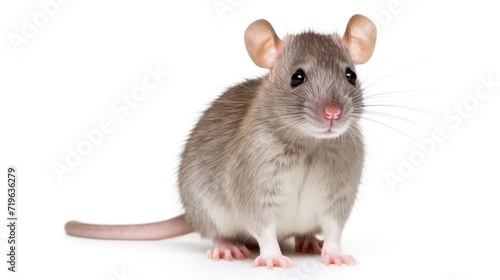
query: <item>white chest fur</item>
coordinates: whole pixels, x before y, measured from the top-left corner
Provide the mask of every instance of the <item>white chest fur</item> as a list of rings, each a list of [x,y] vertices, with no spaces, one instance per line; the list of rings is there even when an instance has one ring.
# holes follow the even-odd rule
[[[277,236],[283,237],[295,234],[303,234],[311,232],[318,228],[319,224],[319,218],[324,209],[327,205],[326,197],[324,189],[329,186],[325,174],[320,172],[326,168],[317,168],[313,166],[308,168],[304,166],[299,166],[288,173],[284,175],[283,193],[282,202],[283,207],[277,217],[276,224]]]

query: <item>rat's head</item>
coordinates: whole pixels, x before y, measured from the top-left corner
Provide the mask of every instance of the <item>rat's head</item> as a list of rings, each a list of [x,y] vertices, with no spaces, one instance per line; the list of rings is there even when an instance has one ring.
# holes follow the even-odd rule
[[[265,84],[266,89],[262,96],[268,117],[275,118],[279,125],[288,130],[297,130],[306,135],[318,138],[334,138],[344,133],[363,111],[363,100],[361,88],[355,72],[355,65],[365,63],[372,55],[376,39],[376,29],[374,24],[367,18],[361,15],[354,15],[349,22],[343,37],[336,34],[323,35],[310,32],[287,36],[282,41],[276,34],[269,22],[262,20],[255,21],[248,27],[245,33],[245,41],[248,53],[256,65],[270,70],[269,79]]]

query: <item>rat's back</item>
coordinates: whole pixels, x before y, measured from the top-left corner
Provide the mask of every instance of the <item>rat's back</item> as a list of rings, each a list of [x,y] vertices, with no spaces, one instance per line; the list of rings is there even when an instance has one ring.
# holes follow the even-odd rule
[[[262,78],[246,81],[230,88],[216,100],[212,104],[204,113],[191,133],[182,156],[179,172],[179,188],[182,202],[186,212],[186,220],[195,230],[205,237],[214,238],[218,231],[212,221],[213,217],[224,218],[228,213],[214,213],[209,210],[218,211],[214,209],[231,209],[232,202],[228,200],[227,195],[221,183],[224,178],[232,175],[224,171],[224,166],[233,155],[233,151],[238,142],[238,138],[244,137],[242,130],[243,121],[247,115],[258,89],[262,82]]]

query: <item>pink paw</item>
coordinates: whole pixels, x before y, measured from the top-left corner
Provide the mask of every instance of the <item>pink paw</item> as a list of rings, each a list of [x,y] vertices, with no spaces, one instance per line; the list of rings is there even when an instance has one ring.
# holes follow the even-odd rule
[[[263,257],[261,256],[257,257],[253,263],[252,267],[256,268],[257,267],[261,266],[265,266],[269,269],[273,269],[275,267],[279,267],[285,269],[293,268],[296,267],[289,258],[281,255],[280,256],[274,257]]]
[[[208,259],[213,259],[211,260],[218,261],[222,259],[227,261],[238,260],[244,260],[247,258],[252,258],[251,252],[244,246],[239,247],[230,242],[226,241],[221,241],[216,243],[215,249],[208,249],[207,254]]]
[[[295,251],[305,253],[320,254],[322,250],[323,245],[323,241],[320,240],[313,236],[311,237],[296,237],[295,240]]]
[[[350,255],[338,255],[326,253],[324,252],[322,255],[322,259],[324,264],[328,266],[332,264],[338,266],[346,265],[351,266],[356,265],[358,262]]]

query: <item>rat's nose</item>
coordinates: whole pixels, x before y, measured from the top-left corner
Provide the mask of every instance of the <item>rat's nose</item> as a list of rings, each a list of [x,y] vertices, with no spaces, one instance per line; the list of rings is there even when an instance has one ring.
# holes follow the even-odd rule
[[[324,117],[328,120],[335,120],[339,119],[341,114],[341,110],[340,106],[336,105],[329,105],[324,108]]]

